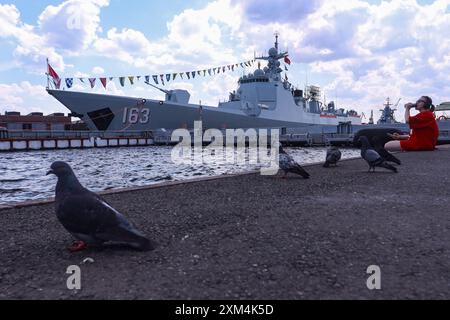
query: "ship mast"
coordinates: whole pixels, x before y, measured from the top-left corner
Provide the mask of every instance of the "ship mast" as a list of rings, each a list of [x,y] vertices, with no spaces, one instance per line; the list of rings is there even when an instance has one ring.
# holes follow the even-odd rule
[[[277,53],[279,48],[278,44],[279,32],[278,31],[274,33],[276,34],[274,34],[276,39],[275,44],[275,48],[277,51]]]

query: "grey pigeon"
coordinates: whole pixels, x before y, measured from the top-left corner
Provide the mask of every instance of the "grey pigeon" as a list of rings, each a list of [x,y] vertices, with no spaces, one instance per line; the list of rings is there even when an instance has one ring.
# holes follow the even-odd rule
[[[337,166],[338,161],[340,161],[342,156],[342,154],[340,150],[336,147],[332,147],[327,150],[325,165],[324,163],[323,167],[327,168],[331,166],[329,165],[333,165]]]
[[[371,129],[363,129],[359,131],[355,134],[353,143],[355,147],[360,147],[359,137],[363,136],[367,137],[374,150],[379,153],[382,158],[386,161],[395,163],[401,166],[401,161],[393,155],[387,151],[384,147],[386,143],[393,140],[389,135],[395,133],[402,134],[402,131],[392,128],[373,128]]]
[[[97,246],[109,241],[127,244],[134,248],[143,251],[153,250],[155,247],[155,243],[148,239],[130,224],[123,215],[113,208],[99,196],[85,188],[81,185],[70,166],[64,162],[55,162],[51,165],[51,169],[46,175],[53,174],[57,176],[58,180],[56,187],[56,214],[58,219],[65,229],[71,233],[78,241],[68,249],[74,252],[83,250],[89,245]]]
[[[281,145],[280,144],[279,151],[279,166],[282,171],[283,169],[284,175],[284,179],[288,173],[293,173],[301,176],[305,179],[307,179],[310,177],[309,173],[308,173],[297,163],[295,161],[290,155],[285,152]]]
[[[379,154],[379,153],[374,150],[370,144],[368,139],[364,136],[359,137],[359,141],[362,145],[361,150],[361,155],[364,160],[369,164],[369,173],[373,168],[373,172],[375,172],[375,168],[377,167],[381,167],[392,171],[396,173],[397,173],[397,169],[393,166],[387,163]]]

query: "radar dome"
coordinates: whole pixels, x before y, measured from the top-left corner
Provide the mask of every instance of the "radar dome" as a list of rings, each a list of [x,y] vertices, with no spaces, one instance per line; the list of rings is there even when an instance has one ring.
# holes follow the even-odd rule
[[[257,76],[264,76],[264,71],[260,69],[256,69],[258,70],[255,70],[254,75]]]
[[[269,51],[269,56],[272,57],[273,57],[277,56],[278,52],[276,48],[271,48]]]

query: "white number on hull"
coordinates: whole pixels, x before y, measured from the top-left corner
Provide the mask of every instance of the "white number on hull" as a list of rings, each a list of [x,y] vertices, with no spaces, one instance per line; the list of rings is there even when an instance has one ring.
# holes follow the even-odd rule
[[[142,124],[146,124],[149,122],[150,118],[150,110],[147,108],[124,108],[123,119],[123,123],[125,124],[129,123],[130,124],[137,124],[138,122]]]

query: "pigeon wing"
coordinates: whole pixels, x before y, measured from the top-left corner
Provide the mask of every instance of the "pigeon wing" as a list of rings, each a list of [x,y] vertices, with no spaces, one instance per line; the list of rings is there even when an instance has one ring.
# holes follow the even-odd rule
[[[79,234],[86,235],[100,242],[112,241],[129,243],[139,248],[149,250],[153,245],[145,236],[133,227],[123,215],[94,193],[71,196],[64,201],[58,212],[58,218],[64,227],[73,234]]]
[[[62,225],[71,233],[76,234],[80,234],[94,236],[101,226],[117,223],[115,215],[108,207],[101,205],[97,198],[86,194],[81,194],[77,195],[71,195],[64,198],[59,201],[57,209],[57,216]]]
[[[371,163],[375,163],[383,159],[381,157],[375,150],[371,149],[369,149],[365,151],[363,157],[367,162]]]
[[[286,171],[291,169],[290,168],[295,164],[295,161],[287,154],[280,154],[279,157],[279,166],[281,169]]]
[[[386,161],[393,162],[399,165],[401,165],[401,161],[392,154],[385,149],[383,148],[379,149],[376,149],[376,150],[382,158]]]
[[[305,179],[306,179],[310,178],[310,174],[302,167],[300,165],[296,164],[296,165],[292,167],[289,171],[293,173],[297,174],[301,176]]]

